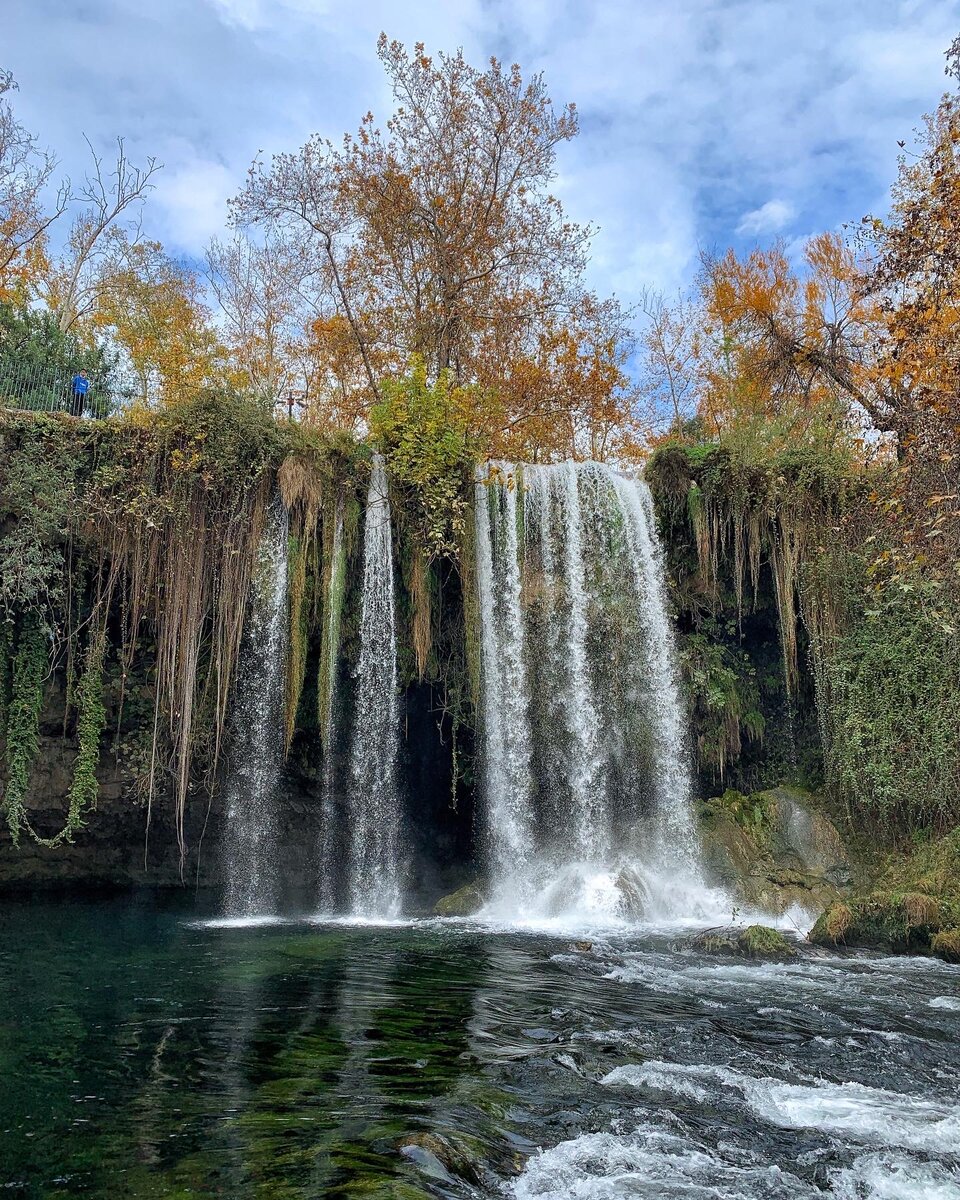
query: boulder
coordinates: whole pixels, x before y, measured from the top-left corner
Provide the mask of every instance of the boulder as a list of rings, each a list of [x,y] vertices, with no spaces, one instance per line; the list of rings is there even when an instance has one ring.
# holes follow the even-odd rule
[[[743,957],[779,960],[794,957],[797,951],[779,930],[764,925],[753,925],[746,928],[734,927],[711,929],[700,932],[691,940],[692,947],[705,953],[735,955]]]
[[[839,901],[852,878],[852,864],[835,824],[817,807],[815,798],[799,789],[780,787],[746,797],[732,791],[704,804],[702,838],[705,863],[712,877],[732,892],[744,907],[780,916],[792,908],[800,908],[815,917]]]
[[[475,914],[483,908],[485,901],[477,882],[472,882],[465,885],[453,893],[444,897],[437,901],[434,907],[434,914],[443,917],[467,917]]]

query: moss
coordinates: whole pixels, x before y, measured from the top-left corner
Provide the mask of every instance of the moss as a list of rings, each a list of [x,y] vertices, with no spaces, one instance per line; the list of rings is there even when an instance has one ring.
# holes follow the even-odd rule
[[[848,905],[842,902],[837,902],[821,915],[808,935],[808,939],[812,944],[835,947],[845,942],[849,930],[853,922],[853,914]]]
[[[960,928],[944,929],[934,935],[931,941],[931,949],[935,955],[950,963],[960,964]]]
[[[792,957],[797,953],[781,932],[770,927],[759,925],[751,925],[737,939],[742,952],[749,957],[773,958],[780,957]]]
[[[693,947],[707,954],[727,954],[751,958],[778,959],[795,957],[796,951],[784,935],[775,929],[762,925],[756,924],[743,929],[736,927],[706,930],[695,936],[692,942]]]
[[[434,907],[435,914],[444,917],[462,917],[472,915],[480,910],[485,902],[479,887],[476,883],[469,883],[452,894],[438,900]]]

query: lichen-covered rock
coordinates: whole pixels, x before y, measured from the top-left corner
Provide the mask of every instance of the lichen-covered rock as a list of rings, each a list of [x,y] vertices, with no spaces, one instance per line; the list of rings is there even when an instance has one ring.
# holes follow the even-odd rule
[[[438,900],[434,907],[434,914],[443,917],[464,917],[474,915],[484,906],[485,900],[476,882],[472,882],[462,887],[453,893]]]

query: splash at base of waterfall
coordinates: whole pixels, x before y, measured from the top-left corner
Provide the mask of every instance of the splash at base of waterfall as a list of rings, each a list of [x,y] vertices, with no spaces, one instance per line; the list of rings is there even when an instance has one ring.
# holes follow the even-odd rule
[[[645,926],[658,928],[697,926],[731,923],[735,914],[733,902],[723,889],[709,887],[696,875],[654,870],[639,861],[627,860],[617,863],[568,862],[536,869],[532,876],[500,880],[490,901],[478,916],[492,922],[547,930],[612,929]]]

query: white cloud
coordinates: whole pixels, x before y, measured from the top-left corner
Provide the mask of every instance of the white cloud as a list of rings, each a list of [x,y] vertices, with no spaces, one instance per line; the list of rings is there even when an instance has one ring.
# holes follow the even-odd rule
[[[589,276],[592,285],[630,299],[648,282],[671,291],[693,273],[700,248],[720,249],[740,238],[796,233],[794,218],[802,212],[804,229],[833,228],[876,208],[896,172],[897,140],[906,138],[945,87],[942,54],[958,28],[958,0],[808,0],[800,6],[763,0],[598,0],[588,5],[561,0],[379,0],[349,10],[331,0],[170,0],[147,10],[140,0],[5,0],[3,60],[22,84],[14,102],[22,118],[59,152],[70,175],[81,175],[86,153],[82,133],[106,149],[122,133],[134,162],[154,154],[166,165],[144,214],[145,230],[163,238],[173,253],[193,253],[225,219],[224,199],[239,189],[253,155],[295,148],[314,130],[336,139],[370,108],[382,121],[390,99],[375,48],[380,30],[409,44],[422,39],[430,52],[461,46],[479,66],[490,53],[521,64],[526,74],[542,70],[557,104],[575,100],[581,113],[582,135],[561,149],[557,189],[575,220],[600,224]]]
[[[761,206],[744,214],[736,228],[736,234],[748,236],[759,236],[777,232],[785,228],[796,217],[796,210],[790,202],[779,199],[771,199]]]
[[[199,256],[211,238],[223,230],[227,201],[238,189],[237,174],[221,163],[198,159],[187,159],[176,164],[172,169],[166,168],[157,177],[157,189],[150,202],[157,205],[166,231],[166,238],[181,250],[195,256]]]

